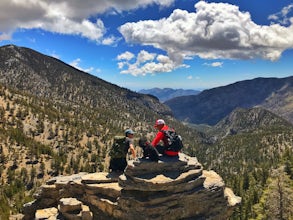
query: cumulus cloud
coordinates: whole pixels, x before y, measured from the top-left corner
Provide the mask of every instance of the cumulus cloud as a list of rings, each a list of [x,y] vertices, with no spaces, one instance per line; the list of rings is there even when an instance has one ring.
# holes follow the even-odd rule
[[[158,20],[150,20],[127,23],[121,26],[119,30],[123,36],[126,42],[134,44],[149,45],[166,51],[170,62],[173,67],[178,67],[186,59],[197,56],[204,59],[251,59],[258,58],[267,59],[273,61],[278,60],[283,51],[293,47],[293,24],[288,27],[281,26],[280,24],[273,24],[269,26],[264,26],[258,25],[251,20],[251,15],[247,12],[241,12],[237,6],[225,3],[208,3],[204,1],[199,1],[195,6],[196,11],[191,13],[184,10],[176,9],[169,17]]]
[[[223,62],[213,62],[211,63],[204,63],[204,65],[214,67],[222,67],[223,66]]]
[[[128,61],[132,59],[132,57],[133,59],[135,55],[132,53],[128,51],[125,52],[117,56],[117,59],[120,60],[127,60]]]
[[[175,64],[168,56],[163,55],[154,53],[150,53],[144,50],[141,50],[136,56],[132,53],[128,51],[117,56],[117,60],[119,60],[118,64],[118,68],[121,70],[120,73],[125,74],[130,74],[134,76],[150,74],[158,73],[163,72],[170,72],[175,69],[181,67],[186,67],[188,66],[182,64],[180,65]]]
[[[78,58],[74,60],[68,65],[70,65],[77,69],[82,71],[85,72],[89,73],[93,71],[94,69],[93,67],[85,68],[80,67],[81,60],[82,59]]]
[[[267,18],[269,19],[273,22],[271,23],[279,23],[283,25],[289,25],[293,23],[292,16],[293,18],[293,4],[291,4],[283,8],[280,12],[271,15]]]
[[[128,0],[123,1],[119,0],[101,0],[97,1],[87,0],[80,1],[72,0],[0,0],[0,40],[8,40],[16,29],[21,28],[27,29],[38,28],[48,31],[63,34],[78,35],[96,42],[100,44],[110,45],[115,43],[116,41],[113,36],[104,39],[106,31],[102,20],[98,19],[93,22],[88,19],[90,16],[112,11],[121,11],[135,9],[139,7],[145,7],[151,4],[156,4],[163,7],[168,6],[173,3],[174,0]]]

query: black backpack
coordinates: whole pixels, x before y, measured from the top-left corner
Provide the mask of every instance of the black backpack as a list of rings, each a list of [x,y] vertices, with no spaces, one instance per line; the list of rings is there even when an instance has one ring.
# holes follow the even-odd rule
[[[175,151],[176,152],[180,151],[183,147],[182,137],[176,133],[174,129],[170,130],[160,130],[164,133],[165,137],[167,137],[168,142],[168,146],[167,150]]]
[[[124,136],[115,136],[114,139],[114,144],[113,142],[111,149],[110,147],[109,156],[112,158],[122,158],[126,157],[127,152],[126,145],[126,137]]]

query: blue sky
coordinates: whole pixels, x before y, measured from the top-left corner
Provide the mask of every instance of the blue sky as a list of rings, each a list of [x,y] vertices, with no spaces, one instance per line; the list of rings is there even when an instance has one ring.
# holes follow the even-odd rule
[[[0,45],[12,44],[31,48],[47,55],[53,56],[79,69],[122,87],[136,91],[156,87],[165,88],[204,89],[227,85],[234,82],[259,77],[285,77],[293,75],[293,4],[291,0],[210,0],[204,1],[190,0],[40,0],[0,0]]]

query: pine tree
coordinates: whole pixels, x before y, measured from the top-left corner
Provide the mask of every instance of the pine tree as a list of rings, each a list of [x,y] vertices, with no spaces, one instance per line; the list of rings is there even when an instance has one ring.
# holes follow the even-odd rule
[[[289,220],[293,219],[293,209],[292,211],[293,203],[293,189],[292,187],[293,183],[290,179],[288,175],[284,171],[284,167],[276,169],[268,180],[268,186],[264,191],[259,203],[254,206],[254,211],[255,219],[281,220]]]

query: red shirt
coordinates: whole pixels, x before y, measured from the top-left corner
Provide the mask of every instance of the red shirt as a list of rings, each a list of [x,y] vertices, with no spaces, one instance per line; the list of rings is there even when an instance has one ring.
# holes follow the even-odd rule
[[[157,133],[155,138],[153,140],[151,144],[152,144],[152,146],[156,147],[161,140],[163,141],[165,147],[168,147],[168,141],[163,132],[161,131],[163,130],[167,130],[170,128],[166,125],[164,125],[162,129]],[[165,154],[169,156],[177,156],[178,154],[178,152],[171,151],[167,150],[165,150]]]
[[[164,134],[161,130],[167,130],[170,128],[166,125],[164,125],[163,128],[159,131],[158,132],[156,135],[156,136],[153,140],[151,144],[152,144],[152,146],[156,147],[161,140],[163,141],[164,145],[164,146],[168,146],[168,144],[167,139],[166,139]]]

